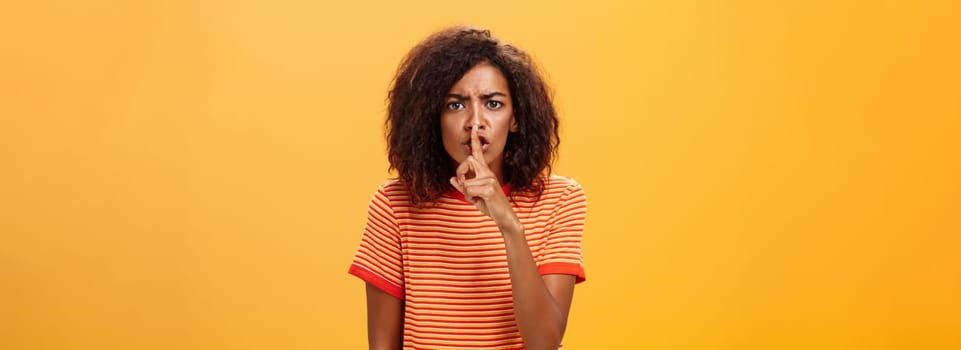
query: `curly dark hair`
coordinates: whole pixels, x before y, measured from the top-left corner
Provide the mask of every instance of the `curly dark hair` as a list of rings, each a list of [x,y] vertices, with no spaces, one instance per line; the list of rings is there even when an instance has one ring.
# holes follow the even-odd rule
[[[456,164],[443,147],[440,124],[440,116],[448,91],[470,69],[479,63],[488,62],[499,69],[508,82],[517,130],[509,134],[504,151],[504,181],[511,184],[511,198],[515,193],[528,192],[540,197],[559,145],[558,120],[550,91],[530,56],[520,49],[492,37],[489,30],[465,27],[452,27],[433,34],[414,47],[400,64],[388,95],[388,106],[386,132],[390,170],[397,170],[400,181],[408,188],[411,202],[415,205],[434,201],[451,188],[449,180],[455,173]]]

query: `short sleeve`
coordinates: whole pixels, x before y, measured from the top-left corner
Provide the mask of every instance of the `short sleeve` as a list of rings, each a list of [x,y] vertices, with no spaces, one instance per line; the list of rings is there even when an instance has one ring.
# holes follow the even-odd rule
[[[404,299],[403,276],[403,265],[399,231],[396,218],[388,197],[383,185],[378,188],[371,201],[368,209],[367,220],[362,236],[360,244],[348,272],[375,286],[389,294],[400,299]]]
[[[555,208],[552,213],[547,225],[548,234],[543,253],[538,262],[538,269],[541,274],[568,274],[576,276],[576,283],[580,283],[586,280],[583,263],[582,248],[582,239],[587,207],[586,197],[583,190],[579,184],[573,182],[564,191],[560,197]]]

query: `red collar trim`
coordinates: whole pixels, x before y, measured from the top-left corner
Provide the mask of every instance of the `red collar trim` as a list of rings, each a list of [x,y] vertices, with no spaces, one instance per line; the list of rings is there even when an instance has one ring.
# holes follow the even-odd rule
[[[473,203],[465,199],[464,194],[459,191],[455,188],[451,187],[446,194],[447,196],[469,203]],[[509,182],[508,184],[502,185],[502,189],[505,195],[508,196],[510,195],[511,185]]]

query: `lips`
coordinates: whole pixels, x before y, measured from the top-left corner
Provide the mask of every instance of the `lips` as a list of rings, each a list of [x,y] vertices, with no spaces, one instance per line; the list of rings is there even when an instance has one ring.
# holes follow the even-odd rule
[[[478,138],[481,144],[481,150],[482,152],[486,152],[488,150],[490,142],[489,141],[485,136],[480,136],[479,134]],[[467,140],[463,142],[463,144],[468,153],[472,153],[471,141],[469,137]]]

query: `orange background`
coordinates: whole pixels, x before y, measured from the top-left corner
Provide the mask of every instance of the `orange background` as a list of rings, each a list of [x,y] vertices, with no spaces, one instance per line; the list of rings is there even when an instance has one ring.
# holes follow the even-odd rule
[[[961,7],[955,1],[822,1],[518,2],[487,2],[137,1],[22,1],[2,5],[0,26],[0,349],[357,349],[366,347],[363,284],[345,272],[359,240],[368,199],[387,174],[382,127],[385,94],[396,65],[412,44],[445,25],[463,23],[483,26],[534,54],[554,86],[563,124],[559,172],[584,184],[590,201],[585,243],[588,282],[577,287],[565,349],[960,349],[961,345],[961,29],[957,22]]]

